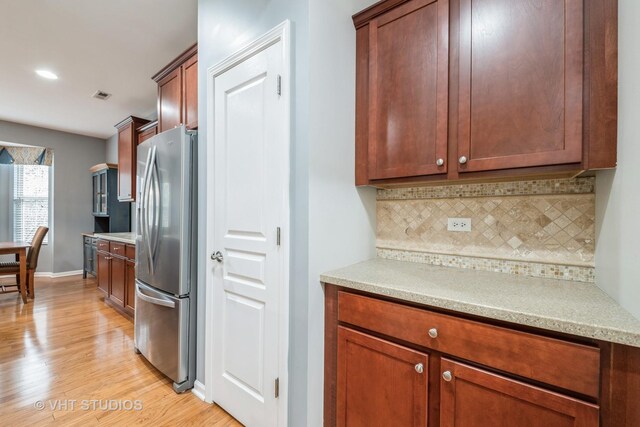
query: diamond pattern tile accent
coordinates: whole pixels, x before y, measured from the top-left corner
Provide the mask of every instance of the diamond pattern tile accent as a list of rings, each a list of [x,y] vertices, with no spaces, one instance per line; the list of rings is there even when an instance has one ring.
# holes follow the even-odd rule
[[[489,256],[500,259],[593,267],[595,244],[595,197],[593,193],[574,192],[569,194],[557,194],[409,199],[379,199],[377,203],[377,248],[477,257]],[[447,221],[448,217],[470,217],[472,225],[471,233],[456,233],[447,231]]]

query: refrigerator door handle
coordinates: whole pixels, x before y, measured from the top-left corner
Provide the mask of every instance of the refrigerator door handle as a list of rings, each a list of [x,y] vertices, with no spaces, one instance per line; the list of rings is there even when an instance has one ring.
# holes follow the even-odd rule
[[[148,174],[152,150],[148,150],[144,173],[143,173],[142,177],[142,187],[140,193],[140,197],[141,197],[139,209],[138,222],[139,227],[138,229],[144,242],[147,238],[145,233],[146,231],[146,225],[145,218],[146,212],[145,208],[146,196],[146,191],[148,183]]]
[[[153,275],[154,273],[154,262],[152,253],[151,236],[151,224],[149,223],[148,214],[150,202],[150,198],[151,184],[149,183],[156,160],[156,151],[157,147],[154,145],[151,150],[151,157],[150,161],[147,166],[147,173],[145,182],[146,188],[146,193],[144,199],[144,210],[146,229],[146,237],[145,242],[146,242],[149,267],[150,274]]]
[[[161,206],[161,199],[160,182],[158,174],[157,162],[153,161],[152,168],[150,175],[154,191],[154,196],[152,200],[153,204],[153,215],[152,213],[153,223],[151,229],[152,234],[150,237],[152,250],[151,255],[152,264],[155,260],[155,256],[157,248],[160,222]]]
[[[144,301],[148,302],[155,305],[158,305],[170,308],[175,308],[175,302],[168,300],[152,297],[147,295],[142,292],[139,286],[137,286],[136,291],[137,297]]]

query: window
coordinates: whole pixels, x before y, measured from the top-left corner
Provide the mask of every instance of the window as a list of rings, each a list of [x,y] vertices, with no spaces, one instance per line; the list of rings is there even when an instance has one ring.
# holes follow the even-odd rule
[[[50,167],[38,165],[14,165],[14,190],[13,194],[14,212],[13,218],[14,226],[14,240],[30,242],[39,226],[48,226],[49,222],[49,175]],[[43,243],[48,243],[48,234],[44,239]]]

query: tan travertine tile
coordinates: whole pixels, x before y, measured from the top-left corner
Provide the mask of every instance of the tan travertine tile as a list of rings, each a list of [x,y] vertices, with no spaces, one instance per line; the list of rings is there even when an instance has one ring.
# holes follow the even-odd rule
[[[428,255],[411,255],[425,261],[433,254],[465,258],[457,263],[468,264],[470,268],[479,268],[477,261],[470,262],[467,258],[490,258],[496,261],[481,263],[484,269],[492,265],[501,271],[506,270],[501,260],[515,263],[507,269],[514,274],[536,274],[545,277],[568,277],[575,268],[593,268],[595,245],[595,201],[593,177],[568,180],[528,181],[509,183],[476,184],[385,190],[378,190],[377,215],[377,246],[379,250],[421,253]],[[449,232],[446,219],[451,217],[471,217],[472,231],[467,233]],[[580,270],[578,280],[590,281],[591,274]],[[548,267],[532,268],[520,263],[539,263]]]

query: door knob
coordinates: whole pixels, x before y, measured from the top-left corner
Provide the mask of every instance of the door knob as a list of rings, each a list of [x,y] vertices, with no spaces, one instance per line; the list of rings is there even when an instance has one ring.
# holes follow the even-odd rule
[[[445,381],[450,382],[452,379],[452,375],[450,371],[445,371],[442,376]]]
[[[459,159],[459,163],[462,164],[463,164],[467,163],[467,159],[468,160],[466,156],[461,156]]]
[[[437,166],[443,166],[444,164],[444,159],[440,158],[436,161]]]
[[[223,260],[223,255],[219,250],[211,255],[211,259],[218,262],[222,262]]]
[[[437,329],[435,328],[431,328],[430,330],[429,328],[428,335],[432,338],[437,338],[438,334]]]
[[[424,367],[422,363],[419,363],[415,365],[415,371],[420,374],[423,373],[424,369]]]

